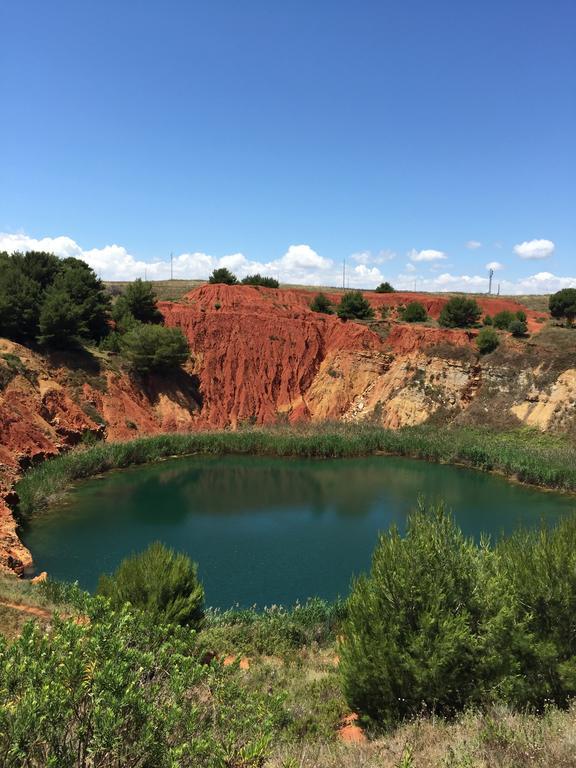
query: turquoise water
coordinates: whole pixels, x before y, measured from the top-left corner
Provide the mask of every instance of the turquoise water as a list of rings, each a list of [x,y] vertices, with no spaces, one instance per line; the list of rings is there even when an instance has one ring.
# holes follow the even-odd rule
[[[100,573],[112,571],[124,557],[158,539],[196,559],[205,586],[207,603],[219,607],[280,604],[289,605],[315,595],[328,599],[346,595],[352,575],[368,569],[379,531],[385,531],[393,522],[403,530],[407,514],[416,504],[419,494],[431,501],[444,499],[465,533],[479,538],[481,532],[496,536],[522,525],[553,524],[562,515],[576,508],[576,499],[510,484],[502,478],[463,469],[392,457],[322,460],[255,457],[199,457],[182,458],[116,472],[77,485],[65,502],[35,519],[21,537],[31,550],[38,570],[46,570],[53,579],[77,580],[83,587],[94,590]]]

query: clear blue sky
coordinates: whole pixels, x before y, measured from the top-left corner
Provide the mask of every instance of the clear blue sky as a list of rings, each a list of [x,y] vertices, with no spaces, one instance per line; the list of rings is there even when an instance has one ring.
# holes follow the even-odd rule
[[[525,289],[518,281],[542,272],[576,280],[576,3],[572,0],[355,0],[288,0],[137,1],[133,0],[6,0],[0,6],[0,234],[0,245],[25,247],[35,239],[65,237],[54,246],[67,253],[79,248],[103,273],[138,272],[142,261],[157,263],[174,251],[180,273],[206,270],[224,257],[241,272],[261,262],[284,279],[333,280],[346,256],[353,284],[371,284],[380,276],[402,282],[417,279],[422,287],[442,287],[439,275],[485,277],[487,263],[498,262],[497,278]],[[540,277],[541,287],[561,285]]]

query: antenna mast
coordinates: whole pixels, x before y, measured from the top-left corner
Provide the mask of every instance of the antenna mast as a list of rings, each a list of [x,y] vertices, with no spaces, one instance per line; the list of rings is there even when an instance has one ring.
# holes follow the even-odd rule
[[[489,287],[488,294],[491,295],[492,289],[492,279],[493,281],[494,270],[491,268],[489,272]]]

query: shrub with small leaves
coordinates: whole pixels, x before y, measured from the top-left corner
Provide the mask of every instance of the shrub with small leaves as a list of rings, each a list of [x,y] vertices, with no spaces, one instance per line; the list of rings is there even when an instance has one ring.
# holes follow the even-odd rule
[[[315,296],[310,305],[311,310],[319,313],[328,314],[333,314],[334,310],[333,304],[330,300],[324,293],[320,292]]]
[[[363,295],[361,291],[349,291],[344,294],[337,308],[338,317],[344,320],[370,320],[374,318],[374,313],[369,303]]]
[[[142,553],[136,554],[124,559],[114,574],[101,576],[98,587],[98,593],[110,599],[113,606],[118,608],[129,602],[133,607],[144,610],[150,615],[164,622],[197,627],[202,622],[204,607],[204,589],[197,576],[197,567],[187,555],[170,550],[159,542],[155,542]]]
[[[517,338],[526,336],[528,330],[527,323],[519,319],[514,319],[510,324],[508,329],[512,336],[517,337]]]
[[[476,338],[476,344],[480,354],[487,354],[495,350],[499,345],[499,340],[498,335],[494,329],[490,327],[484,327],[478,334]]]

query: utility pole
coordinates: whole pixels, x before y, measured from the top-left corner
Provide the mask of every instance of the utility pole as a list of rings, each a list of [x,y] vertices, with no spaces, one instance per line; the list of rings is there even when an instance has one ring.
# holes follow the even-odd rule
[[[497,295],[500,296],[500,283],[498,283],[498,286]]]
[[[488,294],[491,295],[492,289],[492,283],[494,272],[495,271],[491,268],[489,272],[489,289]]]
[[[170,256],[170,279],[172,282],[173,278],[173,254],[171,251]]]
[[[345,291],[346,285],[345,286],[346,275],[346,260],[344,256],[343,263],[343,277],[342,286]]]

